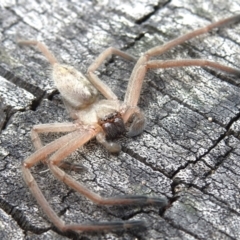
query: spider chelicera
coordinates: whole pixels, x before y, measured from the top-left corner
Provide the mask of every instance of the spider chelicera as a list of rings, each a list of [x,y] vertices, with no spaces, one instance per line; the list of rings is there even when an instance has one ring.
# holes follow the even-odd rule
[[[232,17],[218,21],[207,26],[196,30],[168,42],[161,46],[157,46],[147,51],[137,60],[133,56],[111,47],[102,52],[99,56],[88,69],[86,77],[74,68],[68,65],[60,64],[44,44],[35,40],[18,40],[18,44],[34,46],[45,55],[52,66],[52,78],[63,99],[66,108],[70,115],[75,120],[72,122],[35,125],[31,132],[31,137],[36,150],[33,154],[23,161],[22,168],[23,176],[26,183],[39,204],[52,223],[61,231],[109,231],[143,226],[144,222],[140,220],[76,224],[65,224],[53,210],[43,195],[29,169],[42,160],[45,162],[55,177],[92,201],[99,205],[109,205],[156,204],[161,208],[165,208],[169,205],[168,200],[164,197],[132,196],[120,196],[104,198],[92,192],[63,171],[68,165],[63,159],[94,137],[111,153],[118,153],[121,149],[120,145],[112,141],[115,138],[125,132],[131,137],[138,135],[144,130],[145,124],[145,118],[143,113],[137,105],[139,100],[141,90],[144,77],[148,69],[161,68],[168,68],[190,66],[205,66],[236,75],[240,75],[240,70],[207,60],[197,59],[167,60],[149,60],[152,56],[160,55],[172,48],[184,42],[209,31],[214,28],[221,27],[227,24],[236,22],[240,20],[240,14]],[[107,57],[115,54],[127,60],[136,61],[135,66],[130,77],[124,100],[120,101],[110,88],[94,74],[95,70],[102,64]],[[67,134],[52,142],[44,146],[41,141],[39,134],[50,132],[68,132]],[[106,99],[100,99],[98,96],[99,91]]]

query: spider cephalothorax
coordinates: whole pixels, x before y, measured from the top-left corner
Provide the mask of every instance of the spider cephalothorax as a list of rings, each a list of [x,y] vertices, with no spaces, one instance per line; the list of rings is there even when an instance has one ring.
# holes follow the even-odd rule
[[[164,45],[155,47],[149,50],[142,55],[137,62],[134,68],[129,81],[124,100],[121,102],[108,86],[97,77],[94,72],[108,56],[115,54],[128,60],[132,60],[137,61],[134,57],[116,49],[110,47],[103,52],[88,69],[87,78],[71,66],[59,64],[55,57],[51,53],[44,44],[34,40],[28,41],[21,40],[17,42],[22,45],[32,45],[37,47],[46,57],[52,65],[53,72],[52,76],[55,84],[63,97],[65,105],[71,117],[77,121],[73,122],[37,125],[33,127],[31,134],[33,143],[37,151],[24,160],[22,167],[23,176],[32,193],[52,223],[62,231],[72,230],[75,231],[98,231],[115,230],[142,226],[143,222],[141,220],[108,223],[110,222],[82,224],[65,224],[53,210],[50,206],[39,188],[30,171],[30,168],[40,161],[46,158],[46,162],[54,176],[72,188],[99,205],[156,204],[161,208],[166,209],[169,205],[167,199],[162,197],[130,196],[125,196],[104,198],[90,191],[58,167],[64,166],[63,159],[94,137],[112,153],[120,152],[121,148],[119,144],[109,141],[121,134],[125,132],[125,124],[128,124],[128,136],[135,136],[139,134],[144,130],[145,124],[145,119],[144,115],[137,106],[143,82],[147,69],[152,68],[165,68],[189,66],[203,66],[213,68],[233,74],[240,75],[240,70],[207,60],[197,59],[169,60],[164,61],[158,60],[148,60],[154,56],[159,55],[176,46],[190,39],[207,32],[214,28],[223,26],[240,20],[240,14],[217,22],[191,32],[166,43]],[[50,143],[44,146],[40,139],[39,134],[48,132],[69,132],[69,133]],[[106,99],[98,100],[98,90]]]

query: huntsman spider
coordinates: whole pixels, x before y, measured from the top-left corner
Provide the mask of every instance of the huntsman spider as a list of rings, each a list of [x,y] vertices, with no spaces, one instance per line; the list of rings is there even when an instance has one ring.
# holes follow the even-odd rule
[[[43,124],[34,126],[31,132],[31,136],[33,144],[36,150],[33,154],[23,161],[22,170],[24,179],[38,203],[51,222],[61,231],[109,231],[140,227],[144,226],[144,222],[140,220],[75,224],[65,224],[53,210],[43,195],[29,169],[41,161],[45,161],[53,175],[58,179],[70,187],[95,203],[99,205],[135,205],[154,204],[161,208],[167,208],[169,204],[168,200],[164,197],[132,196],[120,196],[105,198],[91,191],[78,182],[63,170],[68,164],[63,161],[68,155],[94,138],[107,149],[110,153],[117,153],[121,151],[121,147],[118,143],[111,141],[124,132],[130,137],[138,135],[144,130],[145,124],[145,119],[144,114],[137,105],[139,100],[142,84],[146,73],[148,69],[167,68],[191,66],[197,66],[213,68],[231,74],[240,75],[240,70],[207,60],[197,59],[167,60],[150,60],[152,56],[160,55],[178,45],[197,36],[206,33],[214,28],[222,27],[227,24],[236,22],[240,20],[240,14],[232,17],[218,21],[207,26],[193,31],[168,42],[160,46],[154,47],[147,51],[137,60],[133,56],[111,47],[102,52],[96,59],[88,69],[86,77],[74,68],[68,65],[60,64],[54,56],[43,43],[33,40],[18,40],[18,45],[24,45],[35,46],[47,59],[50,63],[52,68],[52,78],[63,99],[65,106],[71,117],[75,121],[65,123]],[[121,102],[111,89],[103,82],[98,77],[94,72],[110,55],[116,55],[130,61],[137,61],[129,80],[124,100]],[[67,134],[54,141],[43,146],[40,136],[41,133],[48,133],[50,132],[67,132]],[[107,99],[99,99],[99,92]]]

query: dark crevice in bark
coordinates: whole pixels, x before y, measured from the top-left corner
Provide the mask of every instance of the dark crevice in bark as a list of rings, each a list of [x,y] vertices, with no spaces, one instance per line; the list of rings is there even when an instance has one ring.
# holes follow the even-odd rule
[[[8,80],[21,88],[22,88],[31,93],[38,99],[40,99],[44,96],[45,92],[41,89],[40,88],[29,83],[24,81],[24,80],[17,76],[12,73],[6,69],[4,69],[1,65],[0,67],[0,75]]]
[[[50,94],[48,94],[47,98],[49,101],[53,101],[53,100],[55,96],[60,94],[58,90],[57,89],[53,90]]]
[[[38,228],[33,225],[32,224],[32,223],[27,220],[22,211],[13,206],[9,203],[3,199],[0,198],[0,208],[12,217],[24,231],[30,231],[36,234],[41,234],[48,231],[51,228]]]
[[[164,3],[159,2],[158,5],[154,6],[153,7],[153,11],[139,19],[135,21],[135,23],[140,25],[141,24],[147,21],[151,16],[155,15],[158,10],[164,7],[172,1],[170,0],[168,1],[167,1]]]
[[[209,121],[209,117],[207,115],[209,114],[205,114],[196,108],[194,108],[186,102],[184,102],[178,98],[171,95],[167,92],[163,91],[164,90],[164,86],[163,88],[158,87],[154,82],[150,82],[149,85],[150,85],[156,89],[161,92],[164,92],[164,94],[169,96],[172,101],[175,101],[188,109],[196,113],[197,113],[203,117],[208,121]],[[240,118],[240,113],[236,115],[228,122],[230,123],[225,124],[216,120],[217,119],[212,119],[212,122],[214,122],[224,128],[228,130],[229,128],[232,124],[234,122],[238,119]],[[224,78],[225,80],[225,75]]]
[[[167,177],[170,177],[169,174],[168,174],[161,169],[159,168],[153,167],[151,164],[147,163],[146,158],[142,157],[136,152],[133,151],[133,150],[126,148],[128,147],[122,146],[122,151],[130,156],[135,159],[141,162],[145,165],[151,168],[151,169],[155,171],[160,172]]]
[[[233,135],[239,139],[239,134],[235,133],[232,129],[231,131],[231,126],[238,120],[240,119],[240,111],[237,115],[230,120],[226,127],[227,132],[226,132],[225,136]]]
[[[4,100],[0,98],[0,121],[1,119],[0,126],[0,131],[4,130],[6,127],[11,115],[10,112],[11,112],[11,108],[7,106],[6,107],[3,101]]]
[[[5,69],[1,66],[0,67],[0,76],[8,80],[17,86],[29,92],[35,96],[35,98],[32,102],[32,104],[30,108],[33,110],[35,110],[38,105],[39,105],[45,94],[45,91],[44,91],[40,88],[29,83],[24,81],[24,80],[19,77],[15,75],[11,72],[9,70]]]
[[[208,68],[203,68],[204,70],[217,78],[223,81],[230,83],[231,85],[239,87],[240,85],[239,76],[230,75],[226,73],[220,72],[216,70]]]
[[[215,77],[221,80],[229,83],[233,85],[238,87],[240,86],[240,82],[238,81],[239,77],[240,76],[235,75],[227,74],[229,73],[222,72],[218,70],[206,67],[202,67],[205,71],[209,73]],[[188,46],[188,54],[189,54],[191,58],[196,59],[196,58],[200,58],[198,53],[196,53],[200,51],[195,47],[193,46],[192,45],[190,49]],[[222,56],[218,56],[216,53],[215,55],[211,53],[210,55],[213,56],[215,56],[219,58],[222,58]],[[230,61],[229,64],[232,64]],[[223,60],[226,61],[226,59]],[[234,67],[237,68],[237,66]]]
[[[145,33],[141,32],[143,33],[141,33],[133,39],[135,40],[131,42],[130,42],[123,47],[122,50],[123,51],[125,51],[132,48],[136,43],[137,42],[141,40],[145,35]],[[134,56],[137,57],[139,56]]]
[[[192,232],[188,231],[190,230],[185,229],[182,227],[180,226],[182,225],[177,225],[176,223],[171,220],[167,218],[164,218],[171,226],[177,229],[182,231],[183,232],[184,232],[198,240],[203,239],[201,238],[197,235]]]
[[[213,149],[225,138],[226,134],[227,133],[222,134],[207,150],[207,151],[195,159],[195,161],[189,161],[183,166],[182,166],[179,168],[172,174],[171,179],[173,179],[175,175],[179,173],[181,170],[186,168],[191,164],[195,164],[199,162],[200,161],[202,161],[202,157],[203,158],[210,153],[212,149]],[[175,182],[175,187],[178,184],[184,183],[181,181],[176,184]],[[216,168],[221,164],[220,162]]]

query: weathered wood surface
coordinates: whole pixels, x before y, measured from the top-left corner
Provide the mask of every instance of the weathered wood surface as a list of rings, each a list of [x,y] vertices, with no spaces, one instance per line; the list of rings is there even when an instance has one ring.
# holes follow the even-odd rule
[[[240,13],[240,5],[237,0],[229,1],[162,0],[122,1],[19,1],[17,6],[14,1],[1,1],[0,26],[0,92],[1,96],[0,115],[1,134],[0,139],[0,239],[7,239],[189,239],[240,239],[240,166],[239,161],[240,99],[239,78],[200,68],[190,68],[159,71],[147,74],[139,105],[144,111],[148,120],[148,124],[144,133],[133,139],[123,138],[118,140],[123,145],[123,151],[117,156],[111,155],[93,140],[69,158],[82,163],[89,169],[82,174],[70,173],[77,179],[96,192],[104,196],[123,194],[165,195],[170,198],[179,196],[163,214],[159,214],[158,207],[143,207],[115,208],[98,207],[53,178],[45,166],[38,166],[33,169],[34,175],[47,198],[56,211],[67,222],[79,222],[109,220],[144,219],[148,224],[146,231],[97,234],[62,235],[51,225],[37,205],[23,182],[20,169],[21,162],[34,151],[30,139],[30,129],[35,124],[53,122],[61,122],[69,120],[59,95],[49,77],[49,65],[41,54],[30,48],[20,48],[15,43],[15,35],[19,34],[25,38],[43,40],[60,61],[73,65],[83,73],[100,52],[111,45],[137,56],[146,50],[184,33],[219,19]],[[160,58],[179,58],[200,57],[218,61],[231,66],[240,67],[240,23],[218,31],[214,31],[177,47]],[[99,72],[100,76],[122,99],[133,65],[117,58],[113,58],[104,65]]]

